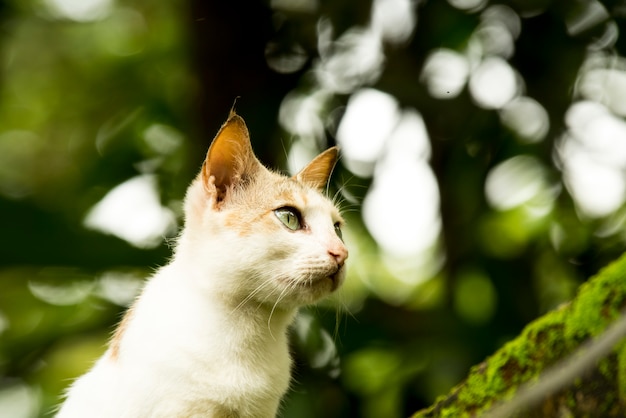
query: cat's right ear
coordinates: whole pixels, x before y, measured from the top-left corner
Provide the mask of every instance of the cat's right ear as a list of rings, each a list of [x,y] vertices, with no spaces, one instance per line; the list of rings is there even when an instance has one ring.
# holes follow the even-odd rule
[[[331,147],[317,156],[305,167],[297,174],[294,176],[296,180],[303,182],[320,191],[326,186],[331,175],[334,167],[338,159],[338,147]]]
[[[214,198],[214,203],[219,204],[226,198],[228,191],[243,179],[252,174],[259,164],[253,152],[250,141],[249,133],[244,120],[232,110],[228,119],[222,126],[210,146],[202,168],[202,181],[205,189],[209,195]]]

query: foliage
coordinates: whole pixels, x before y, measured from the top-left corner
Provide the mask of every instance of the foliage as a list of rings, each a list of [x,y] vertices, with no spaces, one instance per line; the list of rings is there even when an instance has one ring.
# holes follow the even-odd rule
[[[115,323],[152,269],[166,262],[181,214],[180,201],[213,136],[238,95],[237,109],[249,124],[255,149],[264,163],[293,170],[310,155],[337,141],[344,152],[332,189],[343,203],[350,227],[344,236],[351,251],[348,282],[336,301],[306,311],[294,327],[295,383],[284,409],[283,417],[335,416],[400,417],[430,405],[467,375],[468,370],[517,334],[534,319],[572,298],[580,283],[625,251],[625,143],[623,6],[619,1],[483,0],[200,1],[91,0],[82,2],[3,0],[0,4],[2,30],[0,96],[0,224],[5,237],[0,258],[0,416],[43,417],[56,403],[68,380],[83,372],[100,353]],[[575,318],[575,329],[602,329],[603,318],[591,306]]]

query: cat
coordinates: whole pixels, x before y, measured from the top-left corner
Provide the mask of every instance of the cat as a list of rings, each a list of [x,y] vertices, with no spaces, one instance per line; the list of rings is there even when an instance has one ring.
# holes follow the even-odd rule
[[[288,329],[298,309],[336,291],[344,281],[347,250],[340,235],[343,221],[338,209],[323,193],[338,157],[338,149],[334,147],[322,152],[295,176],[289,177],[271,171],[262,165],[253,153],[246,123],[232,110],[209,148],[201,170],[187,190],[184,203],[185,225],[178,239],[171,261],[152,276],[115,331],[106,352],[89,371],[70,386],[56,418],[175,418],[179,417],[238,418],[275,418],[290,383],[291,360],[288,348]]]

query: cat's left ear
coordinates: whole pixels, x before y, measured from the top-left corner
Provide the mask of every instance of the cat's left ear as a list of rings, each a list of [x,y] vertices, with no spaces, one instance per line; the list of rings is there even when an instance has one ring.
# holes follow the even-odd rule
[[[244,120],[233,111],[231,111],[228,120],[224,123],[209,148],[202,170],[202,179],[206,192],[215,193],[216,203],[222,202],[226,196],[229,189],[254,174],[260,165],[253,152],[250,141],[249,133]]]
[[[309,185],[318,190],[323,190],[326,186],[331,175],[334,167],[338,159],[338,147],[332,147],[321,153],[297,174],[293,177],[297,180]]]

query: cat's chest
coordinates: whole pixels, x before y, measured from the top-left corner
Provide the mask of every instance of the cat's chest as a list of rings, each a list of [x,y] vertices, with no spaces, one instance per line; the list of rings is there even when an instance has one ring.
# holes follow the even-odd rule
[[[230,310],[214,301],[207,300],[199,293],[181,286],[172,289],[164,279],[161,283],[151,284],[136,306],[134,316],[123,338],[120,361],[131,359],[135,363],[132,368],[138,376],[152,375],[156,392],[169,393],[174,390],[181,395],[168,398],[178,400],[169,408],[185,410],[194,409],[206,401],[207,394],[239,408],[252,408],[256,405],[275,407],[289,385],[291,361],[288,350],[286,327],[272,327],[267,320],[261,320],[245,309]],[[242,416],[265,416],[261,411],[242,411]]]

